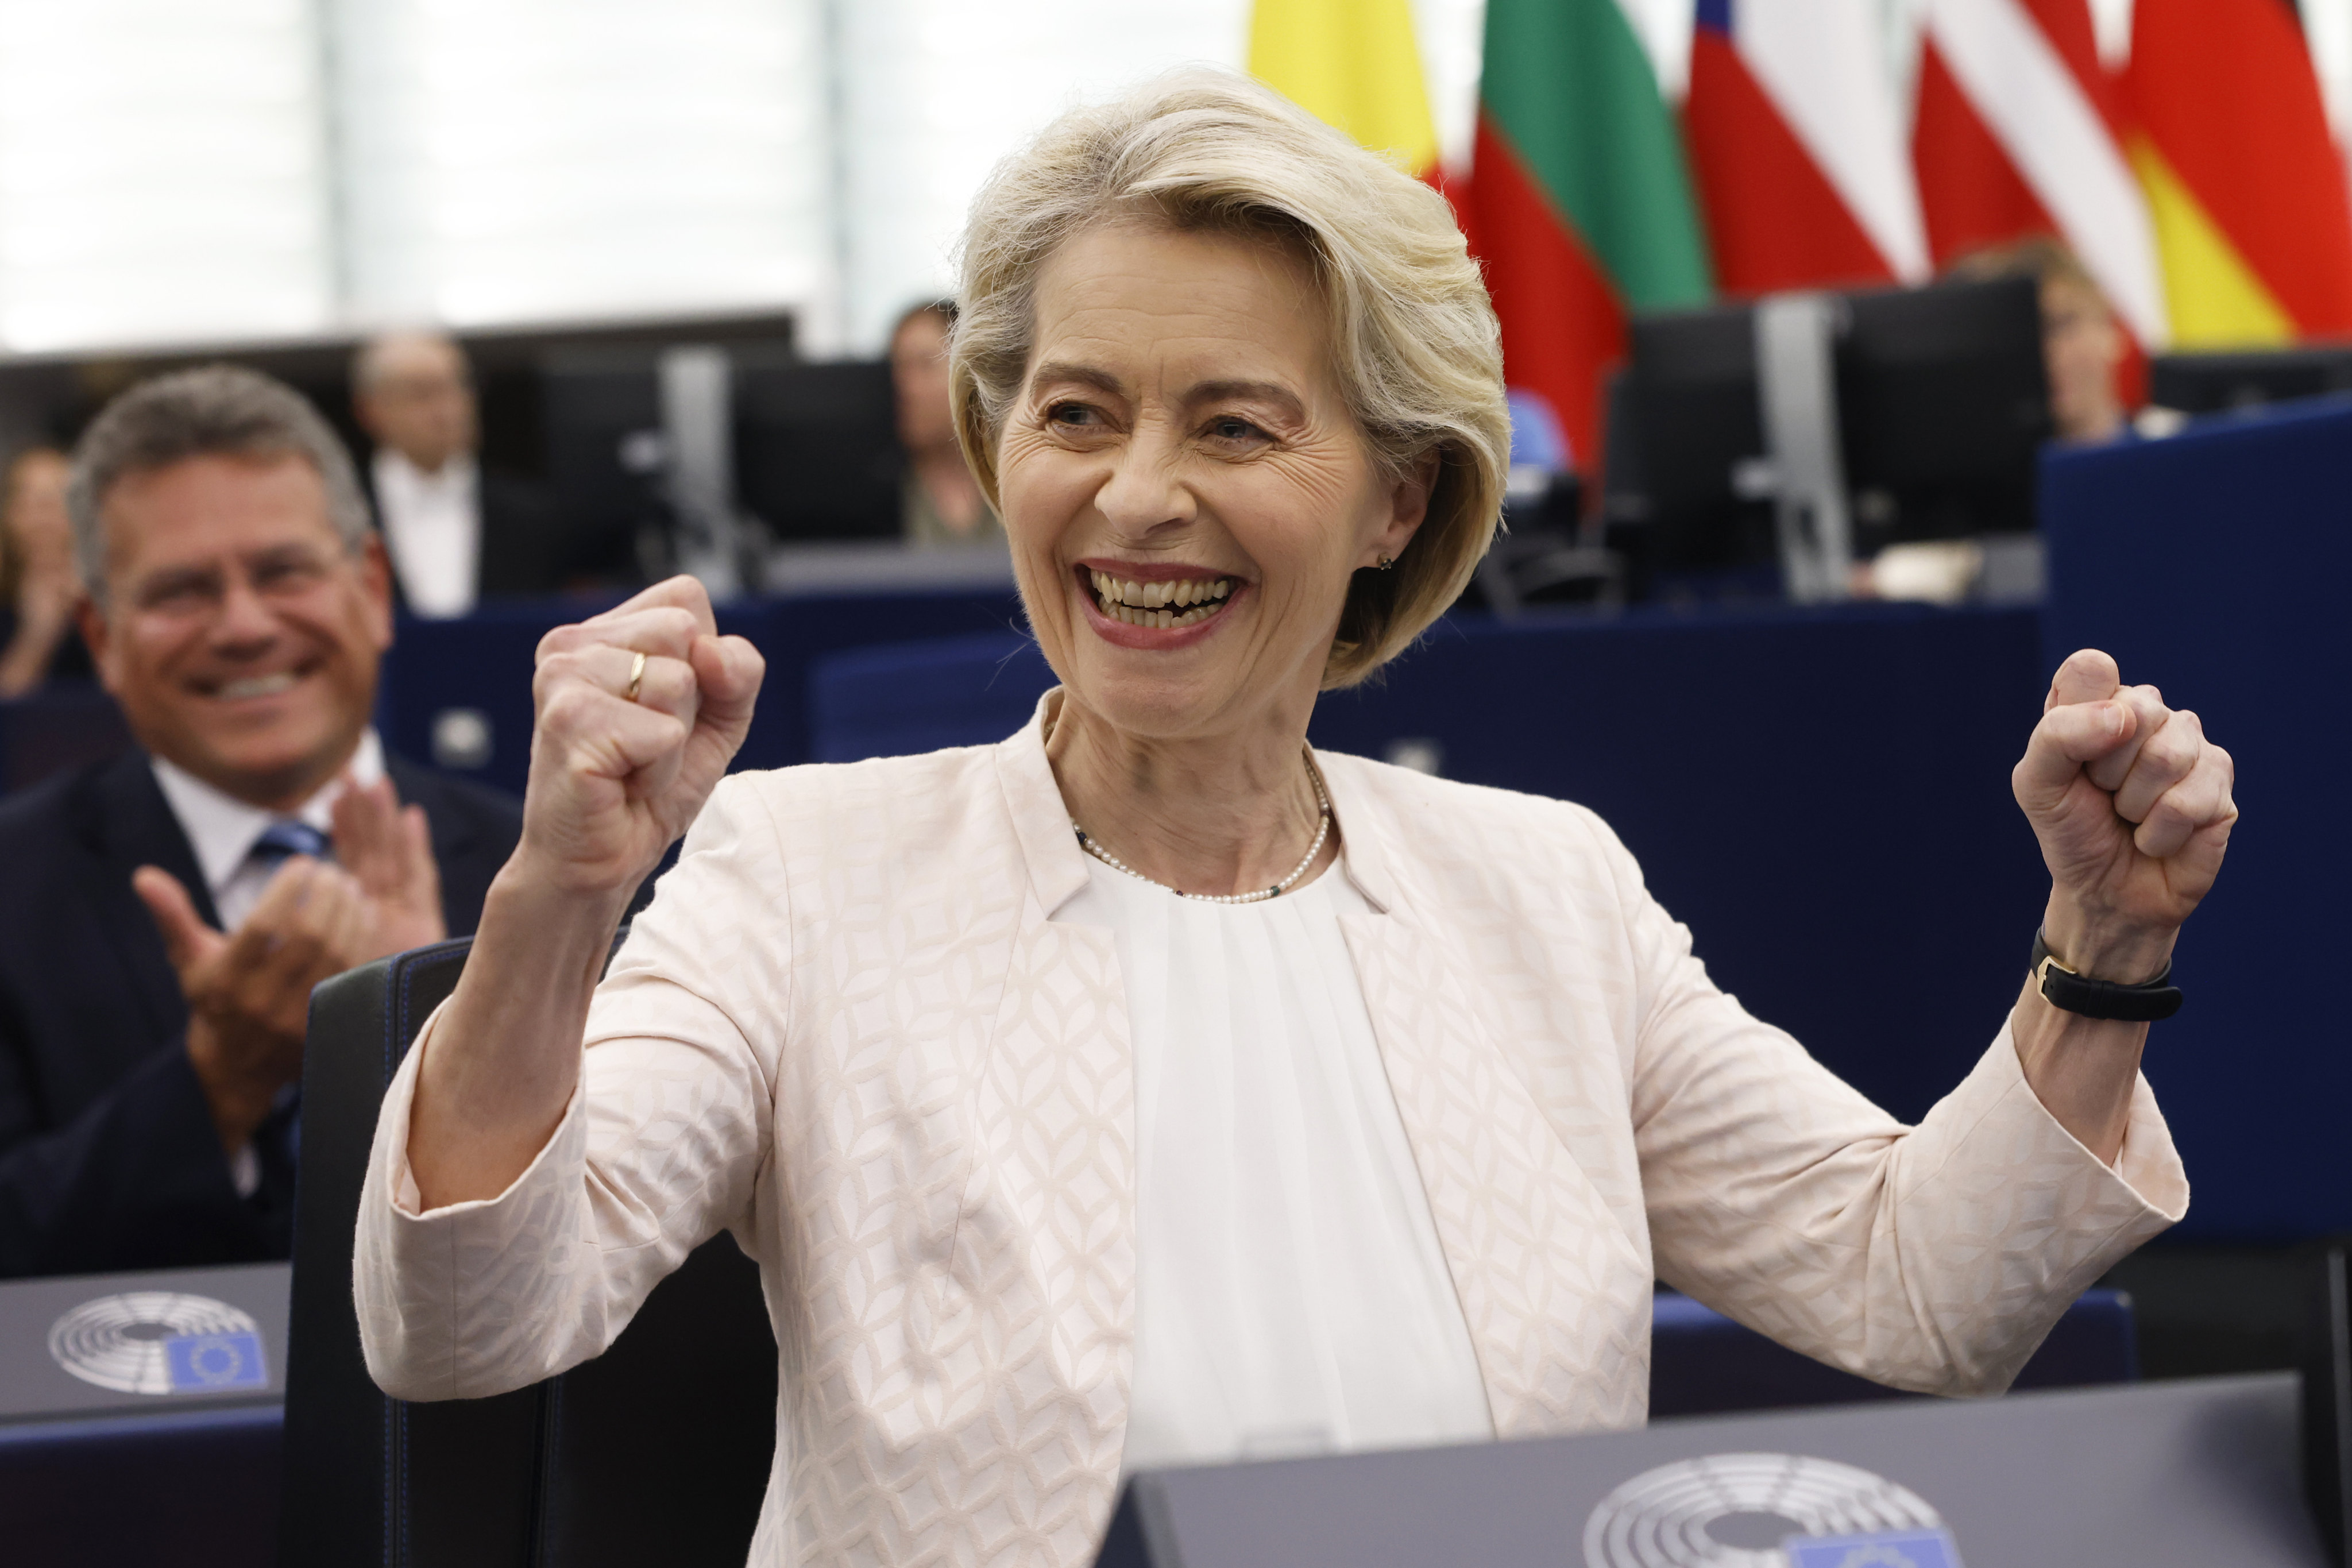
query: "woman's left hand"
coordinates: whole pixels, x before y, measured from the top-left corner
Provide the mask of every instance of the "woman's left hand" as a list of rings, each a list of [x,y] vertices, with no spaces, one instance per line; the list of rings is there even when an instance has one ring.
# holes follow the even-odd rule
[[[2168,708],[2154,686],[2122,687],[2116,661],[2102,651],[2082,650],[2071,656],[2054,675],[2043,714],[2012,774],[2013,793],[2032,823],[2054,882],[2042,931],[2058,961],[2087,977],[2130,984],[2149,980],[2168,963],[2176,931],[2216,879],[2237,813],[2232,795],[2234,767],[2230,754],[2206,739],[2197,714]]]

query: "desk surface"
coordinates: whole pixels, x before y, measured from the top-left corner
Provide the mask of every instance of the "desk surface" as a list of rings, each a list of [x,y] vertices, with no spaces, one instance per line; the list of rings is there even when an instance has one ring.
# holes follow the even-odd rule
[[[2295,1378],[2280,1373],[1970,1402],[1869,1405],[1799,1414],[1672,1421],[1637,1431],[1457,1447],[1145,1473],[1132,1481],[1120,1515],[1147,1519],[1139,1532],[1115,1529],[1099,1563],[1223,1568],[1278,1562],[1296,1568],[1393,1568],[1455,1562],[1490,1568],[1763,1568],[1782,1562],[1777,1542],[1787,1534],[1839,1534],[1856,1528],[1856,1499],[1873,1495],[1925,1506],[1949,1531],[1970,1565],[2176,1563],[2321,1568],[2326,1562],[2298,1490]],[[1177,1549],[1137,1553],[1139,1540]]]

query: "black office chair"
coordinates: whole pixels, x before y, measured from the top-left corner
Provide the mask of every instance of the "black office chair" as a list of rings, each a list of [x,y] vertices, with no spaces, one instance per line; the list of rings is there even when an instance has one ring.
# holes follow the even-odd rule
[[[604,1356],[531,1387],[490,1399],[415,1404],[388,1397],[370,1379],[362,1358],[352,1292],[352,1262],[360,1193],[381,1098],[425,1017],[453,989],[471,943],[460,940],[396,956],[334,978],[313,996],[303,1084],[302,1169],[298,1202],[288,1368],[280,1562],[287,1568],[593,1568],[605,1563],[740,1568],[747,1553],[773,1454],[777,1358],[755,1268],[724,1234],[705,1245],[654,1291],[636,1318]]]

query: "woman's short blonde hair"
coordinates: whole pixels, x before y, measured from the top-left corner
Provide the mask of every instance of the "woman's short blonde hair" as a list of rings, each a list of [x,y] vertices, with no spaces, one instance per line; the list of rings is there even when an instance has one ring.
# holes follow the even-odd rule
[[[1047,258],[1073,236],[1108,221],[1145,219],[1185,230],[1239,234],[1302,251],[1328,305],[1338,379],[1377,462],[1397,476],[1435,455],[1438,476],[1424,523],[1391,570],[1356,573],[1324,674],[1326,688],[1359,683],[1418,637],[1461,593],[1496,531],[1508,460],[1509,429],[1496,322],[1478,270],[1443,195],[1263,87],[1228,72],[1195,68],[1155,79],[1114,102],[1070,110],[996,170],[976,201],[963,241],[959,315],[950,364],[959,438],[989,500],[1002,511],[995,457],[1007,416],[1019,394],[1033,348],[1034,284]]]

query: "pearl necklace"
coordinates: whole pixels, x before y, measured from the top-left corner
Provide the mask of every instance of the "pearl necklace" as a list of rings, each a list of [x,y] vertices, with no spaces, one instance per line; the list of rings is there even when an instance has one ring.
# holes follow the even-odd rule
[[[1308,763],[1309,779],[1317,797],[1319,813],[1319,827],[1307,853],[1292,872],[1270,888],[1238,895],[1205,895],[1186,893],[1131,868],[1099,846],[1074,818],[1070,823],[1082,849],[1118,871],[1181,897],[1205,902],[1244,904],[1274,899],[1290,889],[1310,868],[1327,840],[1332,819],[1332,809],[1311,760]]]

